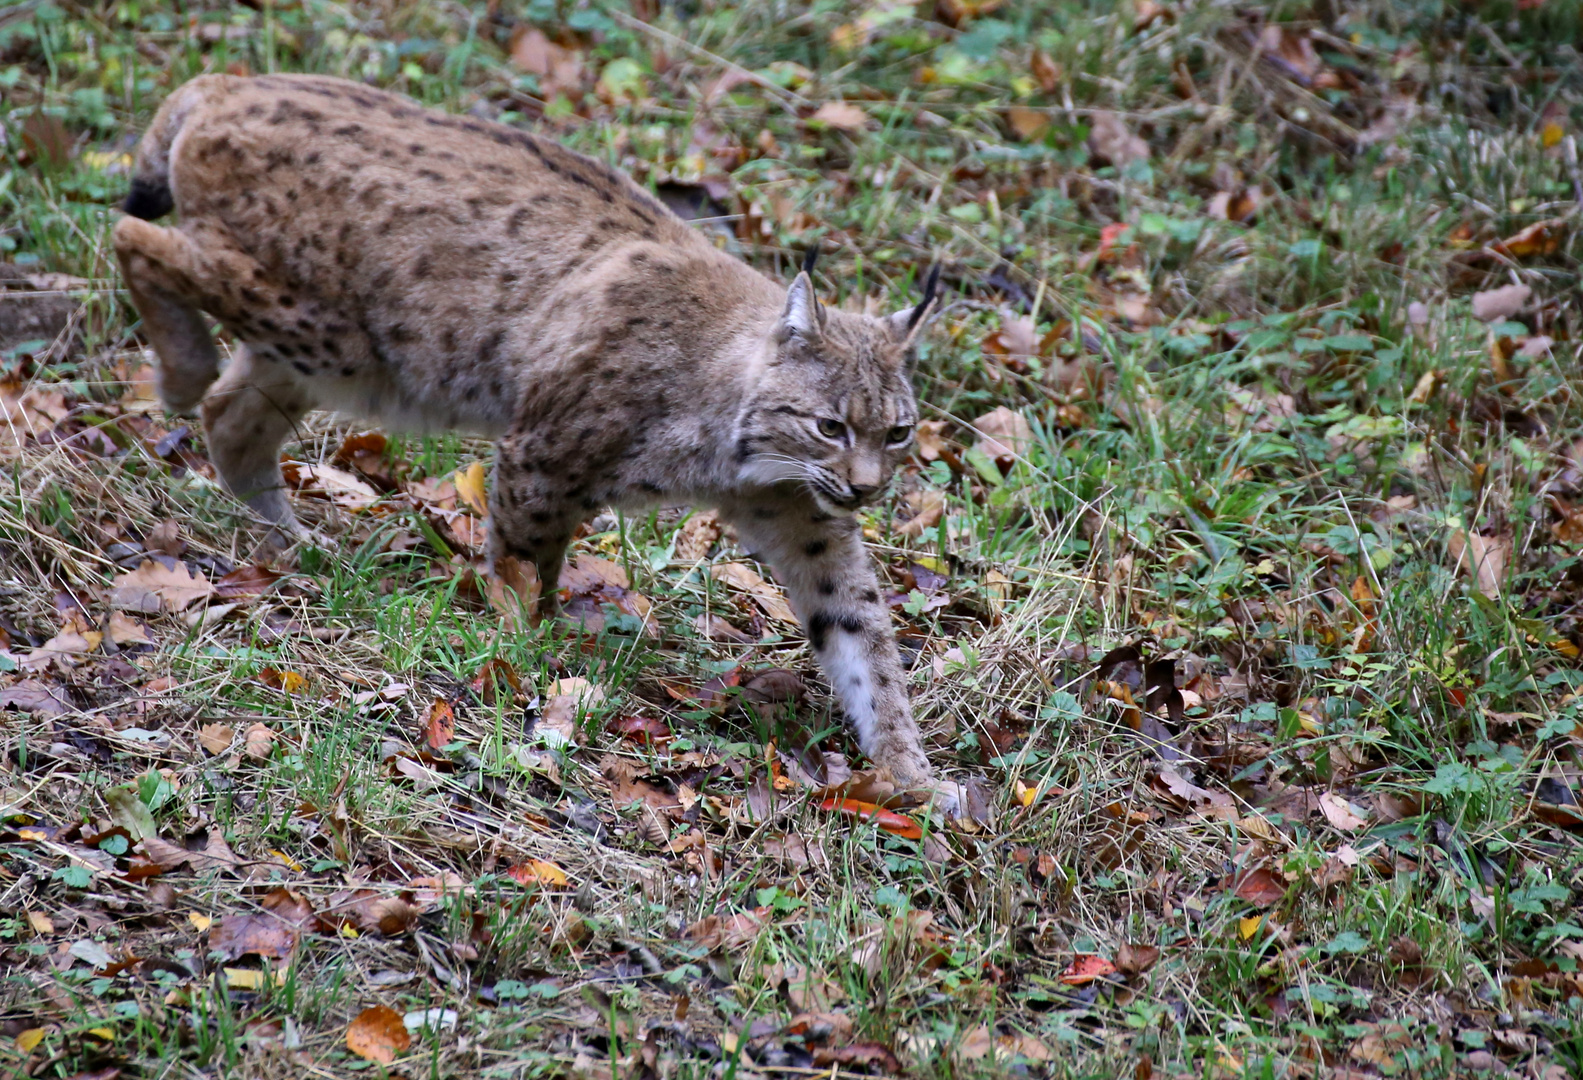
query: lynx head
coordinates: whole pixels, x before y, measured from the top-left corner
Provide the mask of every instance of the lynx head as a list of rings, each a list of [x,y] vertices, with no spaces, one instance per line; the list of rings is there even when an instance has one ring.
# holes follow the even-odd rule
[[[808,272],[812,259],[788,289],[785,307],[772,332],[760,381],[738,420],[735,444],[741,482],[763,484],[803,484],[826,513],[849,511],[877,499],[912,443],[919,414],[910,384],[916,339],[934,298],[939,268],[930,273],[923,300],[915,307],[882,319],[827,309],[818,302]]]

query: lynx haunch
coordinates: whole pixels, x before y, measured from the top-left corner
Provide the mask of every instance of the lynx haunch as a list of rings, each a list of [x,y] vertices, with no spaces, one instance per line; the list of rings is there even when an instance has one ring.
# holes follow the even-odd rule
[[[775,569],[867,755],[907,785],[929,787],[949,810],[957,801],[956,785],[934,779],[914,722],[888,610],[851,512],[880,495],[911,443],[918,412],[909,382],[914,340],[932,299],[933,278],[918,308],[880,319],[822,307],[805,268],[787,289],[720,251],[624,174],[542,137],[492,123],[430,111],[407,99],[330,77],[207,75],[185,84],[162,106],[140,145],[131,191],[113,235],[120,266],[159,361],[159,392],[171,411],[201,409],[211,456],[227,487],[280,529],[298,529],[281,482],[279,448],[306,412],[325,408],[409,431],[459,429],[498,439],[490,503],[490,558],[510,554],[534,561],[550,599],[573,531],[598,508],[672,502],[715,506]],[[203,312],[222,322],[240,343],[223,372]],[[176,228],[149,223],[175,208]]]

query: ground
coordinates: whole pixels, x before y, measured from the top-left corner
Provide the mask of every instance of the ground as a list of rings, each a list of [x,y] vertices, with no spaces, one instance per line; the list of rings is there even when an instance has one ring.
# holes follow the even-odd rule
[[[197,2],[20,0],[0,15],[0,1062],[22,1076],[944,1076],[1583,1076],[1579,652],[1583,642],[1583,404],[1578,400],[1583,7],[1576,1],[1380,3],[769,2]],[[554,136],[630,171],[750,263],[785,277],[815,242],[826,302],[888,310],[915,300],[921,271],[939,260],[947,292],[920,359],[923,438],[891,497],[863,521],[885,575],[933,760],[973,786],[972,814],[954,822],[900,800],[845,734],[772,578],[702,511],[597,518],[577,543],[565,621],[525,624],[512,585],[477,575],[486,444],[391,435],[316,416],[287,448],[295,504],[320,539],[268,557],[262,528],[217,487],[199,429],[163,412],[108,243],[134,140],[166,93],[199,72],[330,71]]]

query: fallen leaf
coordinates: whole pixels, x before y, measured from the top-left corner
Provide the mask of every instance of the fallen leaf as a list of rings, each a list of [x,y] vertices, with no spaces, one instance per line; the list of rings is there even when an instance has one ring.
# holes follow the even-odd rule
[[[508,555],[496,558],[493,571],[486,579],[485,595],[492,608],[503,617],[508,628],[517,631],[524,629],[531,620],[541,593],[541,583],[534,563]]]
[[[398,1055],[406,1052],[411,1044],[411,1036],[404,1023],[403,1015],[384,1005],[376,1005],[365,1010],[356,1017],[348,1027],[345,1038],[348,1048],[360,1057],[385,1065],[393,1064]]]
[[[912,818],[882,808],[875,804],[848,798],[828,798],[821,802],[820,806],[823,811],[839,813],[862,820],[872,820],[880,829],[908,839],[921,839],[923,835],[922,827]]]
[[[49,935],[56,931],[52,920],[46,913],[35,910],[28,910],[26,916],[29,926],[36,935]]]
[[[285,575],[262,566],[254,565],[246,565],[236,569],[215,581],[215,595],[223,601],[262,595]]]
[[[248,727],[244,734],[244,743],[243,752],[248,758],[258,761],[267,761],[271,755],[276,736],[272,729],[262,722],[255,722]]]
[[[107,625],[107,632],[110,639],[117,647],[137,644],[153,645],[153,641],[149,638],[146,625],[120,610],[112,610]]]
[[[1093,154],[1103,162],[1120,169],[1134,162],[1149,160],[1150,152],[1148,143],[1128,129],[1124,120],[1116,112],[1098,111],[1092,117],[1088,143]]]
[[[1458,529],[1450,533],[1449,550],[1459,569],[1473,577],[1480,592],[1491,600],[1498,599],[1502,591],[1512,548],[1512,540],[1507,537],[1486,537],[1481,534]]]
[[[1092,954],[1078,954],[1070,965],[1061,973],[1060,981],[1068,985],[1080,986],[1114,973],[1118,970],[1115,964],[1107,958]]]
[[[862,131],[868,125],[868,116],[861,108],[854,104],[843,101],[830,101],[820,106],[807,120],[811,126],[833,128],[848,132]]]
[[[677,531],[674,547],[674,556],[678,561],[695,562],[707,557],[709,551],[722,535],[723,524],[715,511],[693,513]]]
[[[1117,970],[1131,978],[1147,971],[1157,963],[1161,954],[1160,947],[1143,944],[1124,943],[1117,949],[1114,960]]]
[[[695,942],[710,950],[721,948],[732,950],[742,949],[751,944],[765,928],[770,909],[766,907],[760,907],[750,911],[741,912],[726,916],[708,915],[685,928],[682,935],[686,940]]]
[[[1020,141],[1027,142],[1034,142],[1040,139],[1050,126],[1049,118],[1044,111],[1020,105],[1013,105],[1007,108],[1006,118],[1008,125]]]
[[[1034,48],[1030,63],[1030,71],[1045,94],[1053,94],[1059,89],[1063,76],[1061,65],[1055,61],[1042,49]]]
[[[925,530],[937,526],[943,517],[946,506],[945,492],[926,487],[926,489],[908,492],[903,497],[903,501],[913,514],[909,519],[896,528],[896,532],[900,535],[915,538],[920,538]]]
[[[86,656],[96,650],[102,642],[103,634],[96,630],[76,629],[81,620],[73,619],[74,624],[33,650],[22,659],[22,666],[25,670],[37,672],[43,671],[53,665],[67,671],[83,663]]]
[[[300,930],[285,921],[272,915],[234,914],[216,920],[209,929],[209,951],[221,953],[227,960],[235,960],[245,955],[255,955],[266,958],[283,960],[289,958],[296,948],[300,937]]]
[[[1320,795],[1319,800],[1320,809],[1327,820],[1334,828],[1344,831],[1355,831],[1367,826],[1367,820],[1358,814],[1348,801],[1333,792],[1326,792]]]
[[[525,862],[510,866],[507,871],[508,876],[522,885],[538,884],[559,887],[568,885],[569,881],[567,874],[557,864],[546,860],[530,859]]]
[[[488,514],[487,483],[487,471],[482,461],[474,461],[464,469],[458,470],[454,476],[453,481],[458,499],[481,518]]]
[[[110,605],[115,608],[156,614],[164,608],[179,612],[197,602],[213,595],[216,591],[213,583],[192,573],[185,563],[171,559],[169,565],[157,560],[145,560],[137,569],[117,576],[111,586]]]
[[[796,617],[779,589],[765,580],[745,564],[733,562],[713,565],[710,571],[712,577],[750,595],[762,610],[771,618],[790,625],[799,625]]]
[[[201,726],[198,733],[198,739],[200,746],[212,755],[219,755],[228,750],[235,736],[234,729],[228,725],[211,723]]]
[[[606,730],[636,744],[651,746],[662,745],[674,736],[664,719],[640,714],[634,715],[617,716],[607,723]]]
[[[63,688],[50,686],[32,679],[25,679],[6,687],[0,687],[0,709],[16,709],[44,716],[59,716],[71,712],[74,708],[66,697]]]
[[[519,23],[511,38],[509,52],[512,61],[520,70],[539,77],[541,96],[548,100],[563,92],[571,93],[580,89],[584,72],[583,63],[577,52],[552,42],[541,30]]]
[[[46,1028],[28,1028],[18,1033],[15,1037],[14,1044],[17,1050],[24,1055],[30,1055],[35,1048],[40,1044],[46,1033]]]
[[[717,615],[706,613],[697,616],[694,621],[694,628],[702,636],[713,641],[740,644],[751,644],[756,640],[727,620]]]
[[[364,510],[378,502],[381,496],[370,484],[348,471],[328,465],[291,462],[282,462],[282,475],[301,495],[326,499],[335,505],[351,511]]]
[[[1558,252],[1567,230],[1566,218],[1555,218],[1531,224],[1512,236],[1491,245],[1491,249],[1497,254],[1519,259],[1550,256]]]
[[[1286,887],[1272,872],[1264,868],[1255,868],[1240,875],[1233,884],[1233,891],[1236,896],[1259,907],[1268,907],[1285,897]]]
[[[1491,290],[1474,293],[1471,303],[1474,316],[1481,321],[1490,322],[1512,318],[1521,312],[1532,296],[1532,289],[1527,285],[1513,284]]]
[[[453,707],[442,698],[436,697],[428,708],[424,723],[425,740],[430,748],[436,751],[441,751],[455,739],[455,717]]]
[[[1015,459],[1026,454],[1033,444],[1033,432],[1028,420],[1019,413],[1002,405],[973,421],[973,428],[981,434],[976,447],[1004,468],[1010,466]]]
[[[150,809],[130,787],[114,787],[105,791],[104,796],[109,812],[111,823],[125,829],[131,842],[135,843],[157,835],[157,827]]]

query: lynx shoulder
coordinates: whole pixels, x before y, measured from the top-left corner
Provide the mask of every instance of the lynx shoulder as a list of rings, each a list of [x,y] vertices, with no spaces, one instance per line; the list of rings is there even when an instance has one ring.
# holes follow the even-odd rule
[[[172,411],[201,409],[211,455],[227,487],[278,529],[297,529],[278,469],[279,448],[306,411],[326,408],[403,430],[464,430],[498,439],[491,495],[491,553],[532,559],[552,599],[565,551],[578,524],[600,507],[682,502],[718,506],[782,580],[866,753],[905,783],[931,785],[953,804],[954,786],[933,780],[910,709],[888,613],[851,512],[880,495],[910,444],[918,413],[910,384],[914,340],[932,298],[887,319],[859,316],[821,306],[806,270],[787,288],[720,251],[623,173],[539,135],[425,109],[407,99],[329,77],[220,75],[191,80],[166,101],[141,142],[131,190],[114,234],[117,257],[159,363],[160,395]],[[223,366],[204,314],[221,322],[239,343]],[[151,223],[174,209],[174,228]]]

